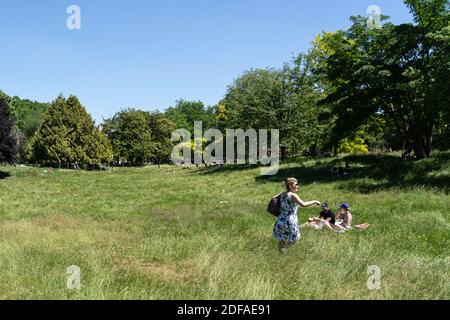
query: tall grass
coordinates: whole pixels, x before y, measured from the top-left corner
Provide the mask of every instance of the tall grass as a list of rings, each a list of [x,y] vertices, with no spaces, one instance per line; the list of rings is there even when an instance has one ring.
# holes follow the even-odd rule
[[[352,166],[351,176],[344,178],[334,178],[329,175],[331,168],[342,159],[298,159],[282,166],[276,177],[260,177],[258,168],[226,168],[182,170],[176,167],[115,169],[112,173],[58,170],[48,173],[44,169],[24,167],[0,167],[0,298],[11,299],[315,299],[450,299],[450,226],[449,221],[450,153],[441,153],[430,159],[416,162],[403,160],[393,155],[374,155],[345,158]],[[283,256],[278,255],[276,242],[271,236],[274,218],[264,211],[271,196],[282,190],[281,181],[287,176],[296,176],[301,182],[300,196],[307,200],[318,199],[334,206],[343,201],[351,202],[356,223],[371,223],[370,230],[339,234],[303,229],[300,243]],[[81,268],[81,290],[68,290],[66,268],[74,264]],[[381,289],[369,290],[367,286],[367,267],[375,264],[381,268]],[[300,209],[299,221],[318,214],[318,209]]]

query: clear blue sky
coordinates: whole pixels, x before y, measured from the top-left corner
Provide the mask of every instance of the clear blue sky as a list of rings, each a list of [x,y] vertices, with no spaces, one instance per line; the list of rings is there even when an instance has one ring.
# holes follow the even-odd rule
[[[217,103],[223,96],[228,85],[245,70],[252,68],[279,67],[297,53],[306,51],[315,34],[345,28],[350,25],[348,18],[352,15],[366,15],[367,6],[374,4],[379,6],[384,14],[391,16],[394,24],[412,20],[402,0],[165,0],[38,0],[1,0],[0,5],[0,89],[9,94],[44,102],[51,101],[60,93],[66,95],[75,94],[98,122],[125,107],[134,107],[146,110],[163,110],[174,104],[176,99],[201,100],[207,105]],[[70,31],[66,28],[67,8],[71,3],[81,7],[81,30]]]

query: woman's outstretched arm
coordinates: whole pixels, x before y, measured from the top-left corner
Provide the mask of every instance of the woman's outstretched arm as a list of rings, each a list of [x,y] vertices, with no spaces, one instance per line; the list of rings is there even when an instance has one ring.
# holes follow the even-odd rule
[[[306,202],[301,199],[297,194],[292,194],[292,197],[296,203],[303,207],[308,207],[317,205],[317,206],[321,205],[321,202],[316,200],[312,201],[310,201]]]

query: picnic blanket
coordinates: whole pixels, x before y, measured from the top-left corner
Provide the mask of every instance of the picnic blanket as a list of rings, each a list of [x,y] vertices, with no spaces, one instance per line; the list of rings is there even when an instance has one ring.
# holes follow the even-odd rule
[[[363,224],[354,225],[353,227],[347,229],[347,231],[349,231],[353,229],[361,230],[363,231],[368,229],[371,225],[367,223],[363,223]],[[323,230],[323,223],[316,224],[312,224],[307,222],[307,223],[304,224],[303,227],[311,227],[314,229],[319,230]],[[338,222],[337,224],[339,224]]]

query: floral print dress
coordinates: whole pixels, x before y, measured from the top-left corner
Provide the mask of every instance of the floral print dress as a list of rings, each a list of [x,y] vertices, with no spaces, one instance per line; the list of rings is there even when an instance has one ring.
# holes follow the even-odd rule
[[[298,219],[297,214],[299,205],[292,200],[292,193],[291,192],[287,193],[283,193],[281,196],[281,207],[280,214],[277,219],[273,231],[273,236],[279,241],[283,241],[291,243],[294,243],[300,240],[301,235],[300,231],[300,227],[298,223]]]

